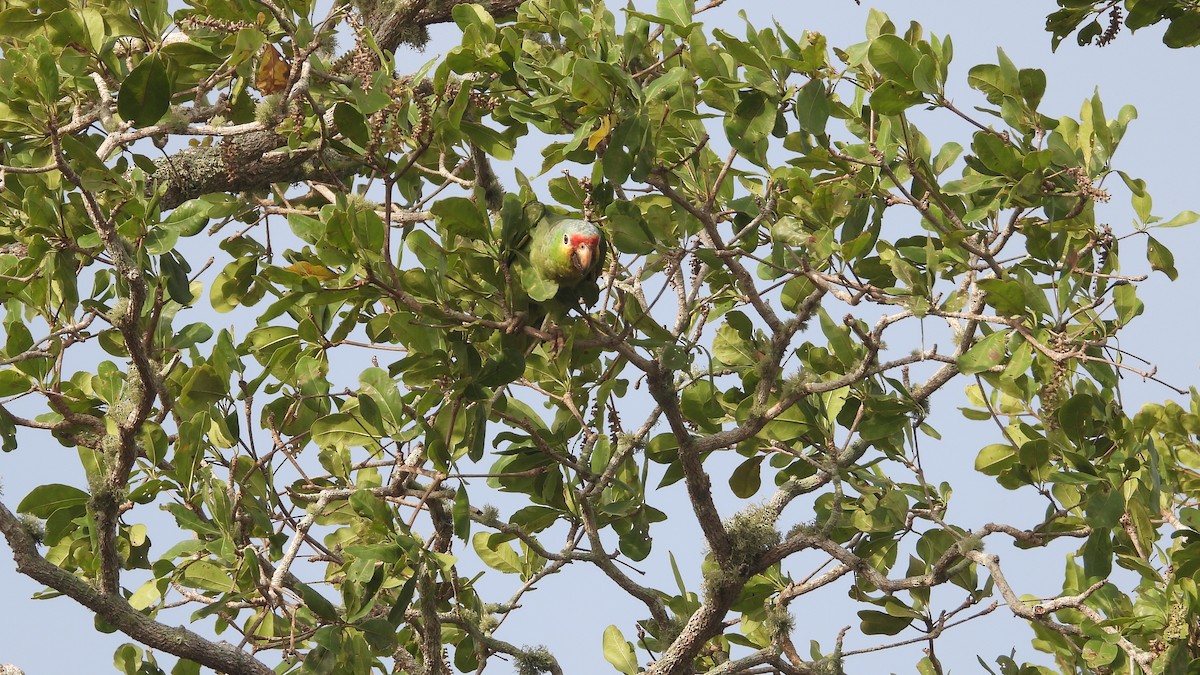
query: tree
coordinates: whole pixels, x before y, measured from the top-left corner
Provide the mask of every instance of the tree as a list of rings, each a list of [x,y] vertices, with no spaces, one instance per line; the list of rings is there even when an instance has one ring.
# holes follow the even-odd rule
[[[1192,3],[1182,0],[1058,0],[1059,9],[1048,16],[1046,27],[1051,34],[1054,47],[1074,31],[1078,45],[1094,44],[1103,46],[1112,42],[1126,26],[1131,32],[1166,21],[1167,27],[1161,40],[1171,48],[1190,47],[1200,44],[1200,14]]]
[[[1119,249],[1142,243],[1151,269],[1175,278],[1173,255],[1151,232],[1198,219],[1155,217],[1145,184],[1111,164],[1133,108],[1109,120],[1097,95],[1072,120],[1039,113],[1046,77],[1000,56],[967,75],[991,107],[969,112],[952,104],[952,41],[871,13],[865,42],[831,50],[820,34],[751,28],[741,37],[702,25],[707,6],[664,0],[651,12],[566,0],[472,3],[341,4],[321,16],[306,2],[196,3],[169,16],[165,3],[143,1],[54,8],[14,3],[4,6],[0,291],[6,304],[0,416],[5,451],[50,438],[77,451],[88,485],[44,484],[0,512],[0,527],[22,573],[96,612],[98,626],[131,636],[115,660],[125,673],[159,673],[155,652],[180,658],[172,672],[470,672],[504,657],[521,673],[563,672],[551,650],[511,643],[522,602],[546,577],[592,567],[641,607],[593,638],[619,673],[842,672],[845,630],[797,648],[790,613],[833,584],[863,606],[853,630],[888,644],[919,639],[929,645],[920,672],[941,672],[935,646],[960,623],[1002,607],[1030,626],[1062,672],[1186,673],[1200,655],[1197,587],[1197,400],[1124,410],[1119,394],[1121,374],[1156,375],[1117,347],[1116,338],[1142,311],[1137,275],[1121,271]],[[963,526],[950,485],[927,480],[919,442],[938,436],[933,398],[967,387],[966,416],[1000,439],[977,450],[976,469],[1046,508],[1042,520]],[[609,247],[596,301],[545,312],[512,262],[512,234],[542,210],[599,223]],[[1011,539],[1032,555],[1065,540],[1072,550],[1056,598],[1029,600],[985,545]],[[652,546],[666,515],[653,490],[679,483],[705,543],[705,559],[665,560]],[[425,40],[425,26],[450,20],[462,31],[461,46],[416,73],[394,74],[396,48]],[[1130,189],[1136,227],[1116,232],[1095,216],[1117,177]],[[492,162],[512,159],[521,140],[542,150],[540,178],[519,173],[501,195]],[[472,565],[517,579],[515,594],[492,598]],[[934,146],[917,124],[952,126],[961,141]],[[246,318],[252,328],[215,330],[206,308]],[[1050,672],[1000,657],[1003,672]],[[201,232],[220,245],[211,275]],[[679,569],[702,569],[702,584],[689,589]],[[350,50],[333,46],[339,26],[355,36]],[[233,630],[241,648],[207,636]],[[519,508],[488,506],[507,493]],[[147,524],[160,508],[172,522]]]

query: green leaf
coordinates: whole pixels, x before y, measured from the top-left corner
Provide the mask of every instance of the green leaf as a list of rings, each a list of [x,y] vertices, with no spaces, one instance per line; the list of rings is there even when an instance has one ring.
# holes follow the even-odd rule
[[[1162,38],[1164,44],[1169,47],[1174,48],[1188,47],[1200,44],[1200,15],[1194,11],[1186,11],[1171,21]],[[1156,3],[1146,3],[1152,5]]]
[[[455,235],[463,237],[469,240],[482,240],[490,238],[490,230],[480,207],[475,201],[460,197],[441,198],[432,206],[431,211],[438,220],[439,230],[449,235]]]
[[[775,127],[777,110],[776,103],[757,90],[741,92],[735,110],[725,117],[724,127],[727,138],[733,147],[746,154],[748,158],[760,165],[765,164],[765,140]]]
[[[1110,490],[1101,485],[1089,490],[1089,494],[1085,505],[1086,523],[1094,528],[1111,528],[1117,526],[1124,511],[1124,500],[1120,490]]]
[[[1002,363],[1007,352],[1006,344],[1011,328],[998,331],[995,331],[976,342],[969,350],[958,359],[958,365],[960,372],[966,375],[971,375],[985,371]]]
[[[179,232],[170,228],[158,226],[151,229],[143,241],[143,245],[147,253],[154,255],[161,255],[174,248],[179,238]]]
[[[1037,69],[1026,68],[1019,71],[1018,80],[1022,94],[1031,109],[1036,109],[1040,103],[1045,92],[1047,81],[1044,71]]]
[[[90,173],[94,174],[97,181],[110,177],[113,171],[96,155],[97,141],[89,137],[82,138],[71,135],[63,135],[61,139],[62,147],[73,167],[76,171],[85,176]]]
[[[312,424],[312,441],[320,447],[348,447],[359,446],[370,447],[377,444],[379,436],[378,431],[372,428],[361,416],[340,412],[326,415]]]
[[[656,8],[656,14],[664,19],[672,25],[679,27],[691,25],[695,6],[694,0],[658,0]]]
[[[1026,309],[1025,293],[1020,283],[1011,279],[987,279],[979,281],[979,287],[984,293],[987,304],[995,308],[1001,316],[1018,316],[1024,314]]]
[[[514,153],[514,142],[510,136],[501,133],[487,126],[464,121],[461,125],[461,131],[487,154],[503,161],[512,160]]]
[[[466,542],[470,534],[471,521],[470,518],[470,512],[471,504],[467,493],[465,484],[461,484],[456,492],[455,498],[453,504],[452,511],[454,530],[455,536]]]
[[[32,380],[27,375],[13,368],[4,368],[0,373],[0,397],[6,397],[24,393],[30,390]]]
[[[502,534],[489,534],[485,532],[477,532],[472,538],[472,545],[480,560],[490,567],[506,574],[519,574],[523,571],[520,558],[507,541],[512,537]]]
[[[921,56],[912,45],[902,38],[894,35],[882,35],[871,41],[868,51],[868,57],[873,67],[884,77],[910,89],[915,87],[913,73]]]
[[[404,556],[404,551],[400,546],[393,544],[373,544],[371,545],[351,545],[344,548],[345,552],[357,560],[373,564],[377,562],[392,564],[399,562]],[[388,524],[390,519],[381,521]]]
[[[857,613],[861,620],[861,629],[864,634],[873,635],[896,635],[909,626],[913,622],[913,617],[898,617],[874,610],[862,610]]]
[[[1178,273],[1174,265],[1174,257],[1171,251],[1153,237],[1148,237],[1147,248],[1147,258],[1153,270],[1163,272],[1167,277],[1173,281],[1177,279]]]
[[[90,497],[86,492],[71,486],[60,484],[49,484],[36,487],[17,505],[17,512],[26,513],[44,519],[49,518],[52,514],[61,509],[78,509],[81,514]]]
[[[1168,228],[1188,225],[1200,220],[1200,213],[1186,210],[1180,212],[1174,217],[1167,221],[1153,225],[1152,227],[1161,228]]]
[[[829,98],[822,80],[814,78],[801,88],[796,97],[795,108],[797,119],[802,129],[807,132],[816,135],[824,134],[830,111]]]
[[[233,587],[232,581],[226,571],[211,562],[204,560],[196,560],[188,563],[183,569],[181,583],[189,587],[221,593],[230,592]]]
[[[1003,444],[994,444],[984,447],[979,453],[975,462],[975,469],[985,475],[996,476],[1018,462],[1018,452],[1011,445]]]
[[[392,513],[385,501],[368,490],[360,489],[350,496],[349,503],[355,513],[361,517],[379,524],[391,523]]]
[[[1026,172],[1022,163],[1022,158],[1016,149],[1009,143],[989,132],[979,131],[974,136],[972,145],[977,163],[973,162],[970,155],[967,159],[968,164],[984,173],[1018,178]]]
[[[1136,296],[1136,286],[1129,284],[1122,284],[1113,289],[1114,306],[1121,324],[1127,324],[1144,311],[1144,303]]]
[[[731,366],[749,366],[757,363],[761,356],[757,344],[752,340],[748,326],[744,326],[739,322],[732,320],[745,317],[739,313],[730,313],[730,320],[719,328],[713,343],[713,356],[723,364]]]
[[[655,240],[646,223],[640,208],[632,202],[622,200],[611,203],[604,211],[608,221],[607,225],[612,237],[612,243],[619,251],[633,254],[642,255],[652,253],[655,249]]]
[[[172,300],[186,307],[191,305],[195,298],[194,294],[192,293],[185,260],[179,252],[171,251],[160,258],[160,264],[168,294]]]
[[[570,79],[572,96],[582,102],[594,106],[598,110],[607,110],[612,101],[613,95],[612,87],[603,76],[604,68],[600,63],[586,59],[580,59],[575,60]]]
[[[118,96],[118,114],[138,128],[156,124],[169,110],[172,92],[172,87],[166,66],[160,55],[152,54],[137,64],[122,83]]]
[[[143,654],[141,649],[134,645],[126,643],[120,646],[114,653],[114,665],[117,670],[128,675],[139,675],[143,662]]]
[[[374,618],[359,623],[358,627],[363,633],[366,641],[375,653],[393,653],[396,647],[397,638],[395,628],[384,619]]]
[[[230,385],[227,379],[222,379],[212,365],[206,363],[188,371],[184,385],[180,395],[180,400],[185,400],[191,405],[205,406],[216,402],[230,395]]]
[[[717,402],[718,392],[710,380],[700,379],[684,388],[680,397],[680,408],[685,417],[692,423],[709,428],[713,431],[719,430],[719,422],[723,414],[721,407]]]
[[[988,101],[994,105],[1000,105],[1005,96],[1017,97],[1020,92],[1019,73],[998,65],[988,64],[982,64],[971,68],[968,73],[968,84],[973,88],[985,93]]]
[[[744,461],[730,474],[729,483],[731,489],[736,496],[742,499],[748,499],[758,492],[761,485],[761,464],[766,455],[757,455]]]
[[[866,25],[866,33],[869,38],[875,38],[884,34],[894,34],[896,30],[895,26],[886,13],[875,8],[870,8]]]
[[[394,627],[399,627],[404,621],[404,616],[405,612],[411,603],[415,594],[416,584],[421,570],[419,569],[408,578],[401,588],[396,600],[388,614],[387,621]]]
[[[59,59],[64,60],[70,58],[66,52],[78,52],[87,50],[100,51],[105,39],[104,18],[95,7],[86,6],[60,10],[43,8],[49,15],[46,20],[53,41],[60,45],[70,45]],[[115,20],[118,13],[110,12]]]
[[[929,54],[922,54],[913,73],[914,84],[919,91],[930,95],[939,96],[943,88],[936,62]]]
[[[319,617],[328,621],[336,622],[340,618],[334,605],[312,587],[307,584],[296,582],[293,587],[299,591],[304,602],[308,609]]]
[[[606,660],[615,667],[617,671],[626,675],[637,675],[639,667],[633,645],[627,642],[618,628],[614,625],[608,625],[603,634],[603,653]]]
[[[656,78],[647,85],[643,92],[643,98],[648,101],[660,98],[667,99],[672,97],[695,76],[686,67],[677,66],[670,69],[666,74]]]
[[[1118,645],[1111,641],[1100,638],[1093,638],[1086,642],[1082,650],[1082,655],[1087,662],[1093,666],[1106,666],[1116,660],[1120,652]],[[1102,578],[1106,575],[1102,575],[1095,578]]]
[[[924,96],[919,92],[910,89],[889,79],[880,85],[872,92],[870,99],[871,108],[881,115],[895,115],[904,112],[910,108],[925,102]]]
[[[526,365],[525,354],[523,349],[510,346],[505,346],[502,351],[485,361],[476,379],[477,384],[486,387],[501,387],[515,381],[524,374]]]
[[[364,115],[354,106],[346,102],[340,102],[334,109],[333,114],[334,122],[338,130],[350,140],[365,149],[369,144],[370,135]]]
[[[478,39],[489,42],[496,37],[496,27],[494,18],[478,4],[463,4],[455,5],[452,10],[452,16],[455,22],[464,32],[471,31],[475,33]]]
[[[1096,529],[1090,534],[1083,547],[1082,552],[1085,575],[1090,579],[1100,579],[1107,578],[1112,571],[1113,555],[1112,537],[1109,529],[1101,527]]]
[[[60,81],[57,63],[54,57],[50,54],[42,54],[38,60],[38,85],[46,104],[55,104],[59,97],[59,87]]]
[[[0,25],[4,26],[4,32],[7,37],[22,39],[26,38],[35,32],[41,30],[47,17],[45,12],[40,11],[36,14],[24,7],[10,6],[0,12]]]

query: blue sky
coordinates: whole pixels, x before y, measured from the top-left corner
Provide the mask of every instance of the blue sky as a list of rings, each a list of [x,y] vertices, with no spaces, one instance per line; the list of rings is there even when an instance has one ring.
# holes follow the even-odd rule
[[[1069,39],[1052,55],[1044,21],[1053,4],[917,0],[882,2],[839,0],[816,2],[731,1],[701,16],[708,29],[719,27],[736,34],[743,30],[742,9],[755,27],[768,27],[773,17],[792,35],[808,29],[826,34],[830,45],[844,46],[864,40],[863,28],[870,6],[887,12],[900,28],[917,19],[929,34],[952,35],[956,51],[950,79],[951,98],[964,109],[981,101],[965,84],[969,66],[994,61],[998,45],[1019,66],[1045,69],[1049,85],[1041,110],[1051,117],[1078,114],[1080,104],[1098,88],[1112,117],[1123,103],[1133,103],[1139,111],[1114,162],[1129,174],[1146,179],[1155,200],[1154,214],[1169,217],[1182,209],[1200,210],[1200,194],[1192,171],[1198,143],[1192,130],[1198,96],[1184,75],[1195,72],[1200,51],[1166,49],[1160,42],[1161,30],[1151,28],[1134,35],[1124,33],[1111,46],[1078,48]],[[67,600],[31,601],[39,586],[16,574],[6,549],[0,555],[0,662],[20,665],[28,673],[105,672],[122,635],[102,635],[93,629],[91,615]],[[630,639],[632,622],[642,614],[600,575],[579,567],[545,581],[499,637],[516,644],[546,643],[571,673],[612,672],[600,656],[600,634],[606,624],[619,624]],[[1124,335],[1121,347],[1151,360],[1168,382],[1185,388],[1196,383],[1200,354],[1192,347],[1196,316],[1180,310],[1193,303],[1200,264],[1197,230],[1183,228],[1155,233],[1174,253],[1181,278],[1173,284],[1157,273],[1140,287],[1147,312]],[[981,442],[979,428],[956,415],[952,392],[941,399],[935,424],[945,438],[921,442],[931,480],[948,480],[960,486],[955,497],[983,523],[999,508],[1011,517],[1013,496],[970,470]],[[989,661],[1015,647],[1020,659],[1040,660],[1028,643],[1030,632],[1002,608],[940,641],[939,656],[954,672],[980,672],[974,654]],[[83,483],[73,452],[41,441],[0,457],[0,478],[5,504],[11,508],[36,485],[47,482]],[[801,629],[794,638],[802,653],[811,637],[828,649],[839,628],[854,621],[855,610],[840,584],[792,605]],[[646,564],[650,578],[671,579],[665,562],[668,549],[683,563],[685,580],[697,591],[700,539],[690,519],[672,520],[668,532],[656,532],[656,552]],[[993,551],[1012,558],[1015,568],[1009,577],[1020,590],[1048,596],[1057,593],[1065,549],[1041,553],[1033,563],[1020,563],[1004,544]],[[850,673],[910,672],[920,655],[916,647],[854,658],[846,663]],[[1133,213],[1120,181],[1108,182],[1115,199],[1099,212],[1119,235],[1132,231]],[[1164,387],[1127,380],[1126,406],[1173,396]],[[1140,240],[1131,239],[1121,245],[1126,274],[1147,273]],[[408,56],[413,68],[454,43],[454,29],[439,29],[426,53]],[[945,128],[923,128],[936,143],[953,139],[967,145],[970,131],[948,120]],[[682,506],[684,494],[678,484],[653,496],[657,507]],[[524,146],[517,163],[539,164],[536,146]],[[510,672],[503,663],[495,663],[488,672]],[[166,548],[160,544],[151,550],[152,559]],[[213,319],[217,326],[228,325],[229,317]],[[958,601],[947,594],[943,604],[953,606]],[[496,580],[498,592],[510,581]]]

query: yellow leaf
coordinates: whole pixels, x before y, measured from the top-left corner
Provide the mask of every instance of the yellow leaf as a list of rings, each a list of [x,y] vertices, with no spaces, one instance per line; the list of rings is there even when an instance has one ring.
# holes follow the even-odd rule
[[[611,131],[612,127],[612,115],[606,115],[601,119],[599,128],[589,136],[587,146],[590,151],[594,151],[607,137]]]
[[[325,281],[336,278],[337,274],[327,267],[307,262],[301,261],[283,268],[284,270],[292,272],[301,276],[313,277]]]
[[[256,72],[255,88],[264,94],[269,95],[283,91],[288,84],[289,66],[283,59],[279,51],[272,45],[265,45]]]

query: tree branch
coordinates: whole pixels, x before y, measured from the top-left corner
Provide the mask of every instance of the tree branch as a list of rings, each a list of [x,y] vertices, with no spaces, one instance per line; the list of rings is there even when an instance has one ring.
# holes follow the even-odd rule
[[[1100,580],[1077,595],[1063,596],[1032,606],[1020,598],[1008,583],[1000,567],[999,556],[985,554],[978,551],[968,551],[964,554],[968,559],[988,569],[997,588],[1014,615],[1047,627],[1065,635],[1077,635],[1081,633],[1077,627],[1054,622],[1049,615],[1064,608],[1078,611],[1108,634],[1117,636],[1117,644],[1139,668],[1146,675],[1152,672],[1151,665],[1155,658],[1154,653],[1140,648],[1121,635],[1119,628],[1105,624],[1105,617],[1095,610],[1085,605],[1086,599],[1108,583],[1107,579]]]
[[[316,152],[312,150],[282,151],[288,141],[273,130],[257,130],[235,136],[226,136],[224,142],[208,147],[185,150],[155,162],[158,168],[152,177],[156,183],[167,186],[160,203],[162,209],[170,209],[190,199],[209,193],[254,191],[276,183],[293,183],[315,178],[340,180],[360,165],[356,162],[331,151]],[[391,10],[368,17],[365,28],[371,33],[383,53],[391,55],[416,28],[452,21],[453,6],[465,3],[460,0],[432,3],[427,0],[411,0]],[[520,3],[515,0],[494,0],[481,3],[486,11],[497,16],[512,13]],[[248,129],[255,128],[251,125],[240,125]],[[214,128],[212,136],[221,133]]]
[[[75,600],[133,639],[152,648],[166,652],[228,675],[272,675],[274,671],[248,654],[223,641],[213,642],[183,627],[171,627],[153,620],[130,606],[128,602],[116,593],[102,593],[82,579],[45,560],[37,551],[36,545],[15,515],[0,502],[0,529],[12,550],[15,563],[19,572]]]

